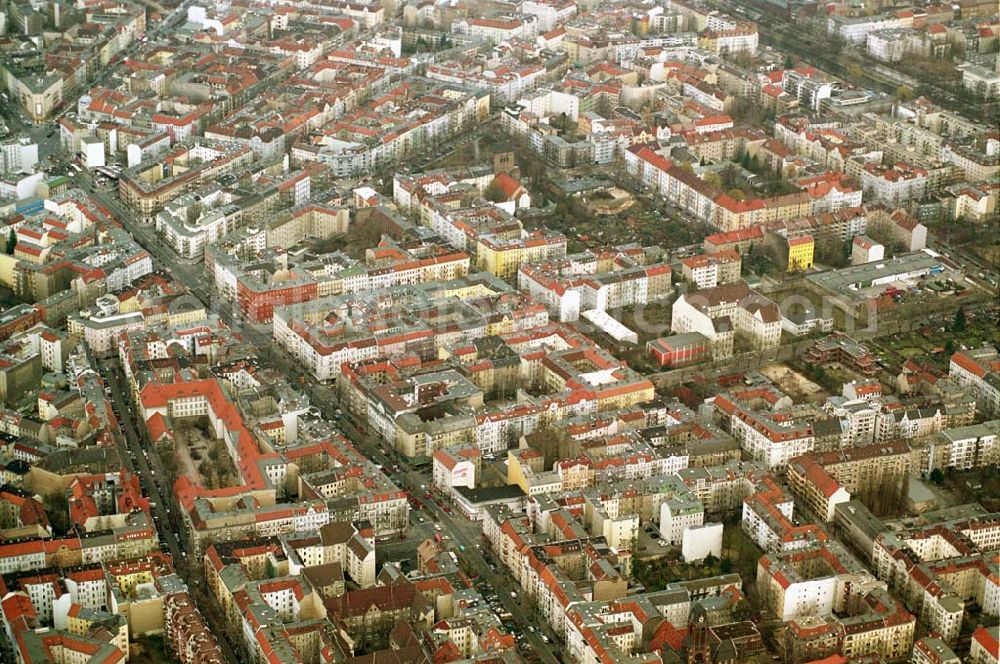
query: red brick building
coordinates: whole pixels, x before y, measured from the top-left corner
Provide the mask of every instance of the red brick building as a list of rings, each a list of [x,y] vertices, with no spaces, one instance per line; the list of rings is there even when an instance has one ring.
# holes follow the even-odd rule
[[[17,333],[29,329],[41,320],[39,313],[35,308],[27,304],[23,304],[12,307],[0,314],[0,341],[5,340]]]
[[[293,282],[280,282],[268,285],[261,289],[253,289],[242,279],[238,284],[237,291],[237,299],[241,313],[249,320],[260,323],[272,321],[274,307],[298,303],[316,299],[318,295],[318,285],[316,281],[297,280]]]
[[[813,346],[805,352],[805,360],[811,364],[822,365],[836,362],[863,375],[875,375],[878,371],[877,360],[867,347],[857,342],[846,334],[835,332],[828,336],[817,340]]]
[[[647,341],[647,351],[661,367],[668,368],[680,367],[696,363],[711,357],[711,341],[700,333],[692,332]]]

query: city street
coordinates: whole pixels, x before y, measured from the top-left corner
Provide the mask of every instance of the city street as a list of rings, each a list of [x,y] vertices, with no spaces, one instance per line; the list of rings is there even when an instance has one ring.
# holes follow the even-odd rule
[[[388,470],[398,463],[382,451],[377,443],[357,429],[351,421],[337,413],[339,403],[334,389],[319,383],[309,375],[282,349],[271,343],[271,336],[262,330],[235,320],[228,305],[214,299],[206,280],[203,264],[179,260],[172,250],[162,244],[150,227],[135,222],[131,214],[105,192],[95,189],[89,178],[79,178],[87,191],[112,211],[123,224],[151,254],[157,267],[164,268],[193,291],[199,299],[222,317],[228,324],[241,331],[247,341],[253,344],[263,359],[304,388],[313,404],[320,408],[326,417],[336,420],[350,440],[365,454]],[[461,517],[448,514],[433,501],[423,500],[425,523],[416,526],[419,533],[429,537],[433,531],[430,527],[434,521],[442,525],[442,535],[447,535],[458,546],[464,547],[463,554],[491,587],[496,589],[500,603],[512,614],[516,623],[526,625],[541,624],[537,616],[530,615],[524,605],[512,598],[510,593],[522,590],[505,574],[491,572],[492,565],[479,547],[484,546],[479,525]],[[170,488],[161,486],[166,477],[156,454],[145,455],[137,442],[141,440],[132,423],[126,418],[129,439],[136,441],[133,449],[139,470],[147,485],[155,488],[158,508],[162,511],[167,502],[162,497],[171,495]],[[430,480],[425,473],[404,466],[402,473],[389,473],[395,482],[414,496],[424,496],[420,488]],[[531,649],[547,664],[555,664],[561,660],[541,637],[541,632],[527,632],[526,637]],[[163,523],[170,523],[173,529],[169,539],[172,552],[179,552],[185,531],[168,516],[161,517]],[[130,412],[115,372],[110,381],[120,412]],[[415,547],[415,541],[409,537],[404,545],[408,550]],[[387,542],[383,546],[389,549],[398,548],[399,543]]]
[[[199,586],[202,582],[199,561],[188,560],[187,551],[192,550],[187,541],[187,532],[180,518],[178,505],[174,501],[173,491],[169,481],[169,476],[163,468],[158,455],[147,441],[144,426],[127,397],[127,386],[116,361],[112,360],[97,364],[102,368],[102,375],[111,390],[111,399],[117,413],[122,429],[116,440],[120,457],[129,471],[138,474],[145,494],[150,500],[161,542],[165,542],[174,561],[176,569],[189,585]],[[227,638],[217,638],[219,644],[230,663],[234,664],[240,661],[231,648]],[[212,624],[213,631],[221,637],[226,633],[221,624]]]
[[[141,664],[368,664],[457,661],[544,664],[723,661],[756,664],[826,659],[978,661],[1000,642],[992,582],[1000,511],[1000,341],[999,64],[995,8],[981,3],[813,4],[735,0],[649,8],[608,3],[448,5],[141,0],[134,3],[6,3],[0,70],[0,184],[6,248],[0,267],[0,433],[9,479],[0,496],[0,562],[6,588],[0,662],[96,661]],[[112,566],[125,599],[114,603],[79,558]],[[930,539],[962,544],[925,555]],[[159,579],[134,566],[161,559]]]
[[[407,461],[362,432],[349,414],[342,412],[335,389],[320,383],[282,348],[273,343],[269,327],[246,324],[228,302],[221,301],[215,294],[202,262],[182,259],[161,241],[152,225],[139,223],[109,192],[96,187],[88,175],[76,178],[80,185],[111,211],[140,244],[150,252],[157,268],[164,269],[189,288],[196,297],[253,345],[262,359],[304,390],[312,403],[337,424],[360,450],[383,468],[400,487],[421,500],[423,505],[419,512],[427,520],[423,523],[412,523],[408,539],[380,544],[379,561],[410,559],[421,538],[432,536],[434,523],[440,524],[442,537],[448,538],[462,554],[471,569],[478,571],[486,586],[495,590],[499,602],[512,616],[515,624],[539,626],[541,630],[524,632],[525,647],[547,664],[561,662],[558,645],[561,635],[545,633],[552,643],[546,643],[541,636],[548,630],[543,619],[520,600],[521,588],[492,562],[479,525],[460,516],[446,512],[436,500],[426,499],[430,479],[428,471],[414,469]],[[718,366],[687,368],[649,375],[659,388],[677,385],[701,376],[717,377],[725,374],[756,369],[767,363],[792,359],[814,342],[812,338],[788,343],[766,354],[746,353]],[[184,530],[162,513],[170,489],[159,484],[166,476],[156,465],[160,462],[154,453],[149,461],[141,450],[136,450],[136,464],[147,485],[155,488],[161,523],[168,524],[177,535],[164,533],[171,551],[179,551]],[[876,328],[854,331],[859,340],[897,333],[924,324],[925,320],[880,319]],[[131,429],[127,435],[138,442],[138,434]],[[121,386],[114,385],[117,394]]]
[[[422,511],[431,521],[440,524],[442,536],[448,536],[456,548],[463,547],[462,555],[468,560],[470,568],[478,571],[487,586],[495,590],[502,606],[511,613],[515,624],[545,626],[540,617],[528,611],[524,604],[510,596],[512,591],[521,594],[522,589],[500,569],[496,572],[491,571],[496,568],[491,558],[487,559],[484,550],[488,545],[482,537],[480,525],[461,516],[447,513],[434,500],[426,499],[421,487],[429,482],[428,474],[409,469],[404,463],[402,473],[390,474],[393,480],[412,495],[420,498],[424,507]],[[362,433],[347,419],[340,421],[349,438],[368,456],[388,468],[398,463],[381,451],[376,443]],[[550,644],[544,642],[539,631],[525,633],[532,651],[548,664],[562,661]]]

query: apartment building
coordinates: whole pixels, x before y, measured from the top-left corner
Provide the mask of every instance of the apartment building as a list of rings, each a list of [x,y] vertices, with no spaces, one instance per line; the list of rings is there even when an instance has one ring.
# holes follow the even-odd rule
[[[859,598],[844,615],[806,616],[794,619],[786,625],[785,646],[789,661],[798,663],[829,659],[838,661],[847,657],[873,661],[902,661],[911,654],[917,619],[884,588],[875,587]]]
[[[662,261],[656,249],[627,246],[600,251],[594,250],[566,256],[560,260],[537,263],[522,264],[518,270],[518,287],[546,305],[552,318],[565,322],[572,322],[578,319],[580,313],[591,310],[604,311],[662,300],[668,297],[672,288],[670,267]]]
[[[452,24],[451,31],[456,34],[466,34],[484,39],[494,44],[518,38],[532,39],[538,34],[540,22],[537,16],[531,12],[515,16],[488,18],[469,17],[458,21]]]
[[[932,436],[926,443],[926,462],[922,461],[922,470],[928,473],[935,469],[954,468],[960,470],[968,470],[996,465],[1000,459],[1000,420],[991,420],[982,423],[946,429]]]
[[[711,402],[716,412],[742,449],[754,459],[772,469],[783,470],[791,459],[812,451],[816,438],[812,419],[795,414],[790,408],[792,400],[771,385],[757,386],[718,395]]]
[[[837,505],[848,502],[851,498],[850,493],[846,490],[821,466],[809,455],[790,460],[788,467],[788,483],[794,495],[801,500],[814,515],[827,523],[833,520]]]
[[[824,364],[835,362],[842,364],[863,375],[874,375],[878,370],[875,357],[870,352],[867,347],[855,341],[846,334],[839,332],[834,333],[818,340],[805,354],[807,361],[817,364]]]
[[[164,636],[172,652],[182,664],[222,664],[225,659],[215,637],[194,601],[186,591],[168,596],[164,602]]]
[[[970,647],[969,660],[970,664],[996,664],[999,659],[997,654],[1000,649],[1000,627],[995,626],[991,627],[984,627],[980,626],[973,634]]]
[[[950,360],[949,375],[953,377],[976,397],[979,412],[990,418],[1000,415],[1000,354],[995,347],[985,346],[978,349],[973,349],[956,352]]]
[[[878,583],[865,566],[836,541],[830,541],[803,548],[765,554],[758,562],[757,585],[766,610],[786,622],[797,618],[846,612],[849,606],[868,591],[878,587]]]
[[[890,29],[912,28],[913,22],[913,12],[908,10],[902,10],[897,12],[873,16],[863,16],[853,17],[837,14],[832,15],[828,20],[827,28],[828,34],[837,34],[848,42],[858,44],[863,43],[869,33]]]
[[[927,193],[928,183],[928,173],[926,169],[912,167],[906,164],[897,164],[882,168],[868,161],[860,171],[860,180],[866,199],[894,206],[902,206],[919,201],[924,198]]]
[[[764,552],[782,552],[805,548],[819,542],[824,542],[828,539],[825,533],[814,524],[795,525],[793,518],[794,504],[791,497],[779,486],[773,477],[767,477],[757,486],[752,494],[743,500],[741,528]]]
[[[683,277],[697,289],[706,289],[739,281],[741,273],[742,259],[737,251],[730,249],[708,254],[699,254],[681,259]]]
[[[721,286],[685,293],[675,301],[672,307],[671,331],[677,333],[699,332],[713,342],[713,356],[717,359],[731,357],[736,334],[745,337],[750,346],[758,350],[775,347],[780,342],[781,330],[781,317],[776,305],[765,297],[753,292],[745,282],[740,281]]]
[[[912,461],[911,451],[907,443],[901,440],[892,441],[813,455],[815,461],[851,495],[856,495],[880,486],[887,482],[896,483],[910,472]]]
[[[978,603],[985,614],[996,615],[1000,612],[1000,581],[989,561],[1000,541],[1000,515],[989,514],[979,517],[973,517],[881,534],[875,540],[873,550],[873,568],[877,576],[888,584],[917,616],[947,644],[952,645],[958,640],[967,603]]]
[[[119,182],[119,196],[124,204],[145,222],[153,221],[157,213],[177,197],[217,177],[242,169],[253,161],[254,154],[251,148],[224,144],[195,143],[177,147],[165,156],[139,164],[122,172]]]

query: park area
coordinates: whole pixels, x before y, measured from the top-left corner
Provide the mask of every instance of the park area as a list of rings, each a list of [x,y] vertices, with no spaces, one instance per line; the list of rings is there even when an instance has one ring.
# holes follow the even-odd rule
[[[183,474],[196,484],[212,489],[234,486],[238,480],[237,472],[222,440],[214,437],[205,417],[195,420],[180,420],[174,432],[174,447],[159,450],[159,456],[172,482]]]
[[[680,552],[675,546],[663,555],[636,560],[634,570],[637,580],[650,592],[662,591],[670,582],[700,579],[731,573],[739,574],[744,584],[743,589],[748,597],[749,602],[741,602],[734,614],[740,618],[749,617],[754,608],[754,582],[757,572],[757,564],[762,552],[743,531],[738,520],[724,521],[722,555],[718,558],[711,555],[699,562],[686,563],[681,558]]]

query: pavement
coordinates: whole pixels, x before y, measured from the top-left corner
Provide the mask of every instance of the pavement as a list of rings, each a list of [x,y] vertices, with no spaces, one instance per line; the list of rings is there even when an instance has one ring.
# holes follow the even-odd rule
[[[311,401],[330,419],[334,420],[357,447],[372,460],[380,464],[399,486],[421,500],[424,523],[411,523],[411,531],[406,539],[381,543],[377,548],[380,561],[409,559],[412,564],[417,542],[433,535],[433,524],[440,524],[442,536],[450,538],[456,547],[464,547],[462,554],[488,588],[495,589],[499,603],[512,615],[516,625],[537,626],[535,631],[525,630],[522,651],[550,664],[562,661],[555,634],[551,633],[542,618],[520,600],[522,590],[494,561],[478,524],[444,509],[448,505],[426,498],[430,473],[413,468],[408,461],[363,432],[349,414],[343,413],[335,389],[321,384],[281,347],[273,343],[270,326],[248,324],[231,304],[219,299],[214,292],[202,261],[181,258],[158,237],[152,225],[142,223],[109,192],[96,186],[87,173],[75,177],[77,184],[108,209],[152,256],[157,267],[168,271],[214,312],[256,348],[261,359],[280,371],[309,395]],[[176,511],[165,511],[172,488],[160,485],[167,480],[155,454],[146,455],[139,443],[142,439],[135,424],[126,418],[124,455],[138,470],[147,488],[156,499],[158,520],[172,527],[159,529],[174,556],[183,556],[185,529],[175,521]],[[697,376],[716,377],[729,373],[754,369],[770,362],[791,359],[814,341],[805,338],[764,353],[746,353],[713,367],[694,367],[659,373],[649,376],[661,387],[679,384]],[[893,334],[923,325],[924,321],[897,321],[881,320],[875,329],[854,332],[859,339]],[[130,412],[121,387],[114,378],[110,382],[120,412]],[[543,630],[552,643],[542,641]],[[220,639],[230,653],[232,649],[224,639]]]
[[[383,466],[393,481],[411,495],[419,498],[424,506],[419,510],[432,522],[440,525],[442,537],[448,536],[456,547],[465,547],[462,553],[471,568],[479,572],[480,578],[489,587],[496,591],[499,602],[513,617],[514,624],[521,626],[536,626],[536,631],[524,631],[528,649],[546,664],[555,664],[563,660],[553,643],[545,643],[541,637],[543,631],[554,643],[556,636],[538,615],[528,610],[525,604],[511,596],[511,592],[522,593],[522,589],[493,559],[479,524],[453,512],[445,503],[445,498],[426,499],[429,489],[429,474],[409,467],[401,456],[385,454],[379,443],[361,431],[349,415],[333,416],[352,443],[367,456]],[[398,465],[400,472],[392,471]]]
[[[979,284],[989,289],[995,289],[1000,280],[1000,266],[994,265],[983,260],[974,252],[951,244],[947,236],[937,232],[934,236],[934,244],[938,251],[954,262]],[[983,278],[978,277],[978,273],[983,273]],[[983,232],[989,233],[988,229]]]
[[[511,596],[511,592],[521,593],[521,588],[495,566],[482,539],[480,526],[461,517],[446,513],[442,507],[424,498],[426,491],[420,488],[430,481],[428,474],[409,467],[400,459],[390,458],[373,439],[362,433],[346,415],[338,414],[339,400],[335,391],[304,372],[301,366],[283,349],[272,343],[270,332],[265,329],[245,324],[235,316],[230,306],[214,297],[208,286],[203,263],[181,259],[159,240],[151,226],[137,221],[134,216],[107,192],[96,187],[91,179],[85,174],[76,178],[78,185],[111,211],[120,222],[153,257],[155,266],[168,271],[229,324],[241,331],[247,341],[253,344],[262,358],[304,389],[314,404],[329,418],[337,422],[350,440],[367,456],[383,466],[397,484],[422,500],[424,523],[411,524],[412,531],[406,539],[380,543],[377,549],[381,560],[412,559],[417,543],[433,534],[433,523],[440,523],[443,536],[447,535],[458,546],[465,546],[463,554],[491,588],[496,589],[499,601],[511,614],[516,625],[543,625],[542,621]],[[170,524],[173,529],[161,528],[173,556],[183,557],[185,530],[177,520],[177,507],[167,514],[164,507],[171,504],[172,489],[166,485],[166,476],[155,453],[145,454],[137,424],[125,417],[125,440],[130,441],[121,450],[122,456],[138,469],[146,490],[156,501],[161,524]],[[540,631],[525,631],[526,648],[547,664],[557,664],[561,660],[551,645],[542,640]],[[119,413],[131,413],[118,373],[112,371],[109,381]],[[220,638],[231,661],[239,661],[224,637]],[[221,635],[226,634],[221,625],[213,631]],[[398,465],[402,469],[398,473],[390,470]],[[556,635],[550,632],[547,637],[554,641]]]
[[[153,449],[151,442],[147,440],[144,423],[138,421],[137,414],[127,396],[127,387],[117,360],[97,361],[101,373],[111,390],[111,398],[121,429],[116,439],[119,455],[127,470],[138,475],[145,495],[151,499],[151,509],[161,542],[166,543],[172,559],[188,564],[176,566],[177,572],[186,578],[187,583],[198,586],[202,583],[201,579],[190,573],[190,569],[199,569],[198,561],[188,560],[187,551],[192,549],[187,539],[188,532],[181,521],[179,508],[173,501],[173,490],[169,482],[169,476],[163,468],[158,455]],[[225,636],[224,625],[212,623],[208,613],[204,613],[227,661],[233,664],[240,661]]]
[[[407,539],[381,543],[377,549],[380,560],[412,559],[416,542],[433,535],[435,523],[440,525],[442,535],[451,539],[472,568],[480,573],[480,581],[495,591],[500,604],[512,614],[515,625],[536,627],[535,631],[525,630],[525,651],[549,664],[563,661],[557,647],[542,640],[543,631],[554,642],[559,642],[540,617],[521,601],[522,590],[495,562],[478,524],[445,509],[444,498],[426,499],[429,472],[415,469],[396,453],[387,454],[380,443],[362,432],[348,414],[341,414],[336,391],[319,383],[279,346],[273,344],[269,326],[253,326],[242,320],[230,304],[219,300],[211,287],[202,262],[183,259],[161,241],[152,225],[142,223],[118,201],[113,191],[98,188],[87,173],[73,177],[77,185],[110,210],[141,245],[150,252],[157,267],[170,273],[231,327],[240,331],[246,340],[257,348],[262,359],[300,385],[327,417],[337,422],[350,440],[365,454],[381,465],[399,486],[421,500],[423,507],[413,512],[425,518],[421,524],[413,518]],[[185,560],[189,548],[167,475],[146,440],[143,424],[135,420],[123,380],[115,361],[105,362],[107,379],[122,428],[116,442],[124,465],[140,476],[145,492],[155,501],[154,511],[162,540],[176,560]],[[774,360],[789,359],[813,342],[809,340],[786,345],[767,354],[747,354],[710,369],[702,367],[653,374],[651,378],[660,385],[674,385],[705,374],[716,376],[757,367]],[[61,152],[59,133],[54,123],[36,125],[27,121],[11,104],[2,111],[12,133],[31,136],[39,145],[39,157],[42,161]],[[149,39],[154,40],[181,21],[191,0],[186,0],[162,23],[148,33]],[[474,138],[472,133],[442,146],[440,156],[427,154],[421,161],[431,164],[440,162]],[[92,85],[101,85],[121,67],[121,62],[140,45],[136,44],[113,65],[100,72]],[[871,336],[889,335],[919,324],[899,322],[880,326]],[[225,637],[218,640],[230,662],[239,661]],[[992,266],[981,265],[974,257],[966,259],[975,267],[988,271]],[[68,100],[62,114],[75,110],[75,100]],[[225,633],[221,625],[211,625],[219,636]]]

